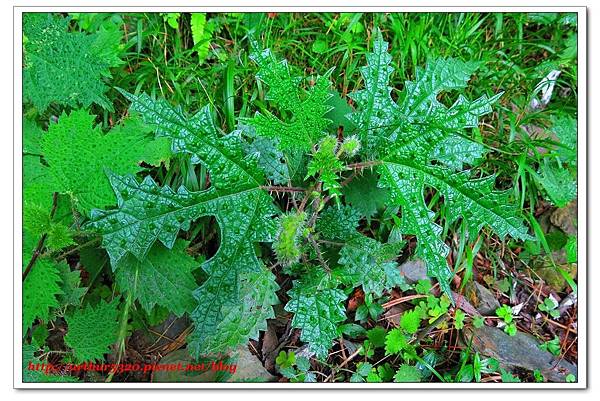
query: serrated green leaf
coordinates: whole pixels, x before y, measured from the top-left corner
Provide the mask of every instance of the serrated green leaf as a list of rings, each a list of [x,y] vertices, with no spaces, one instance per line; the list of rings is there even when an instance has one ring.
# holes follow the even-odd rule
[[[378,187],[378,175],[373,172],[366,172],[361,176],[356,178],[349,182],[341,191],[345,197],[345,201],[369,220],[378,210],[383,208],[387,202],[389,197],[389,193],[386,189]],[[369,193],[369,197],[364,195]]]
[[[154,161],[163,156],[150,154],[148,147],[155,141],[148,135],[149,129],[136,118],[127,119],[123,125],[114,127],[109,133],[103,134],[99,126],[94,126],[95,117],[84,110],[77,110],[68,115],[63,113],[58,122],[51,124],[48,131],[44,136],[42,147],[44,155],[50,167],[50,173],[56,184],[55,191],[72,194],[81,210],[87,213],[94,208],[101,208],[116,204],[116,199],[106,174],[108,172],[115,174],[135,174],[143,169],[138,164],[144,160]]]
[[[418,331],[420,324],[421,320],[420,316],[420,312],[416,310],[411,310],[403,313],[400,319],[400,326],[406,333],[410,334],[414,334]]]
[[[390,252],[389,247],[373,239],[361,235],[347,242],[341,250],[339,262],[343,267],[339,269],[339,273],[342,280],[347,281],[354,287],[362,286],[365,293],[372,293],[378,296],[382,295],[384,290],[389,290],[394,287],[406,283],[400,274],[397,263],[391,260],[397,256],[394,252]],[[394,247],[397,253],[398,247]]]
[[[291,176],[288,165],[284,153],[278,149],[278,139],[272,138],[258,137],[252,127],[248,126],[239,127],[244,135],[250,139],[250,143],[244,142],[244,150],[245,154],[256,158],[258,165],[268,179],[272,180],[274,184],[285,185],[291,180]]]
[[[405,335],[402,330],[397,328],[391,330],[387,335],[385,341],[385,349],[387,355],[394,355],[399,353],[407,347],[408,345],[407,339]]]
[[[119,297],[109,303],[102,301],[95,307],[88,304],[85,308],[75,310],[73,313],[65,316],[68,328],[67,333],[64,338],[65,344],[74,350],[74,358],[77,363],[99,361],[104,360],[104,355],[110,351],[109,347],[117,340],[118,322],[118,313]]]
[[[383,40],[381,33],[377,28],[375,35],[372,52],[366,54],[367,65],[359,68],[364,82],[364,89],[349,94],[348,96],[361,107],[356,112],[347,116],[357,127],[367,158],[371,158],[375,156],[385,140],[386,133],[395,124],[398,107],[391,97],[390,93],[392,89],[388,84],[393,70],[391,65],[392,57],[387,53],[388,43]]]
[[[410,365],[402,364],[394,376],[394,381],[398,383],[411,382],[420,382],[422,378],[421,371],[417,367]]]
[[[61,293],[57,297],[60,304],[63,307],[71,305],[80,306],[82,298],[87,291],[87,287],[81,287],[81,279],[80,272],[76,270],[72,271],[67,263],[62,262],[57,264],[57,266],[61,280]]]
[[[557,207],[564,207],[577,197],[577,185],[569,170],[563,167],[557,160],[550,161],[546,158],[540,166],[539,173],[536,177],[541,186],[543,187],[549,200]]]
[[[302,150],[308,150],[323,137],[330,122],[325,116],[332,108],[326,101],[332,96],[329,90],[330,84],[327,76],[331,75],[331,70],[324,75],[316,78],[313,85],[307,91],[301,87],[301,79],[292,75],[286,60],[278,60],[269,49],[261,51],[255,48],[250,57],[259,67],[256,78],[269,87],[266,98],[281,110],[291,113],[293,117],[288,121],[284,122],[271,113],[266,114],[259,112],[252,118],[247,120],[248,125],[253,126],[259,136],[278,139],[281,150],[295,149]]]
[[[198,306],[191,315],[195,325],[195,329],[188,339],[193,355],[199,355],[209,352],[217,352],[235,347],[246,342],[250,339],[258,340],[260,331],[267,331],[267,325],[266,320],[276,318],[272,306],[280,303],[275,292],[280,289],[276,282],[274,274],[262,265],[261,271],[255,271],[240,273],[236,276],[236,271],[221,272],[214,274],[198,289],[194,293]],[[241,262],[236,268],[241,269],[245,268]]]
[[[108,88],[102,79],[110,76],[110,68],[122,64],[119,58],[121,33],[116,26],[107,29],[103,26],[97,33],[89,35],[81,32],[68,32],[69,19],[45,13],[24,13],[23,32],[26,38],[24,49],[23,90],[24,98],[32,102],[41,113],[52,103],[63,104],[71,107],[88,106],[95,103],[108,110],[113,111],[112,104],[104,94]]]
[[[301,340],[307,343],[310,351],[315,353],[318,359],[325,359],[334,339],[338,337],[337,330],[337,325],[346,319],[343,301],[347,298],[342,291],[336,288],[337,283],[322,271],[315,271],[309,275],[305,275],[302,279],[294,281],[293,287],[288,293],[290,300],[285,306],[285,310],[294,313],[291,326],[301,329]]]
[[[23,310],[23,336],[32,325],[35,319],[40,319],[46,323],[50,317],[50,309],[58,307],[60,305],[57,297],[62,294],[61,285],[61,278],[57,264],[48,259],[42,258],[38,258],[23,282],[23,296],[22,300]],[[27,255],[29,259],[31,259],[31,255]],[[28,264],[24,258],[24,264]]]
[[[212,33],[212,26],[207,22],[205,13],[191,13],[190,25],[192,33],[192,37],[194,44],[194,48],[198,54],[199,60],[201,63],[207,58],[209,50]]]
[[[192,294],[197,287],[192,270],[198,266],[194,259],[185,252],[187,243],[180,240],[175,242],[174,247],[170,250],[159,244],[154,245],[143,260],[139,260],[132,255],[128,255],[120,261],[118,265],[113,267],[116,271],[116,279],[122,291],[130,291],[149,314],[156,304],[165,307],[176,315],[181,317],[185,312],[190,312],[197,306]]]

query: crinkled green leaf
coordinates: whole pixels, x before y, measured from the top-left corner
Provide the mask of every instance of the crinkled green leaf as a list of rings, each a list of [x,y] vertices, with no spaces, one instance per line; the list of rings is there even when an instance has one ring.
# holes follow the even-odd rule
[[[382,159],[383,163],[379,168],[380,177],[379,186],[390,190],[390,203],[401,207],[402,217],[401,233],[417,236],[417,255],[427,263],[428,274],[437,278],[442,289],[450,294],[449,281],[453,275],[445,260],[449,249],[440,237],[442,229],[434,220],[434,213],[428,209],[424,199],[426,189],[431,186],[441,193],[448,208],[447,216],[451,222],[461,217],[467,224],[469,237],[474,238],[484,225],[488,225],[502,237],[508,235],[525,240],[529,236],[516,207],[511,204],[508,192],[494,192],[494,177],[475,178],[471,170],[461,171],[463,164],[471,164],[482,156],[482,149],[469,139],[466,130],[477,126],[479,117],[490,112],[492,105],[500,95],[489,98],[485,95],[473,101],[468,100],[460,94],[453,106],[447,107],[439,100],[440,93],[464,88],[479,63],[448,59],[431,60],[424,69],[417,68],[415,80],[406,82],[397,104],[390,98],[388,85],[391,57],[386,53],[387,45],[377,33],[373,52],[367,56],[368,65],[362,69],[366,88],[355,97],[359,107],[354,118],[362,129],[360,135],[365,139],[376,135],[368,155]]]
[[[323,237],[329,239],[346,239],[356,234],[356,229],[358,226],[361,215],[350,206],[343,205],[339,207],[327,207],[320,215],[316,225],[317,231],[320,232]]]
[[[330,85],[328,78],[332,70],[321,76],[316,77],[314,84],[307,91],[301,87],[301,79],[292,75],[286,60],[278,60],[269,49],[261,51],[255,48],[250,57],[260,67],[256,78],[269,87],[266,98],[281,110],[292,114],[292,119],[283,121],[273,114],[259,112],[252,118],[248,120],[248,124],[254,127],[259,136],[278,139],[281,150],[293,149],[308,150],[323,137],[331,121],[324,117],[332,108],[326,103],[331,96],[329,89]]]
[[[307,343],[310,351],[315,353],[319,359],[325,359],[334,339],[338,337],[337,328],[338,324],[346,319],[343,302],[346,298],[343,292],[336,288],[337,282],[324,272],[320,271],[315,271],[293,282],[293,287],[288,293],[290,300],[285,306],[285,310],[294,313],[292,323],[293,327],[301,329],[301,340]]]
[[[430,156],[430,159],[440,162],[452,169],[457,170],[463,169],[464,165],[475,165],[482,157],[485,150],[483,145],[474,141],[471,141],[463,137],[456,135],[450,135],[440,142],[438,146],[434,148]]]
[[[44,156],[50,167],[50,172],[55,182],[55,191],[72,194],[81,210],[87,213],[93,208],[101,208],[116,204],[116,199],[106,174],[108,172],[115,174],[135,174],[143,169],[138,164],[144,160],[156,161],[165,155],[151,154],[150,150],[164,153],[168,148],[156,148],[152,137],[148,135],[149,129],[136,118],[129,119],[106,134],[102,133],[100,126],[94,126],[95,117],[84,110],[77,110],[68,115],[63,113],[57,123],[52,123],[44,137],[42,145]]]
[[[103,246],[107,249],[114,267],[129,253],[141,261],[145,258],[153,244],[158,240],[168,248],[172,248],[179,230],[188,230],[192,221],[204,216],[214,215],[220,227],[220,247],[216,254],[201,266],[209,277],[194,293],[198,305],[191,315],[196,329],[188,338],[190,351],[196,356],[209,352],[221,351],[257,337],[258,331],[266,327],[264,319],[273,315],[271,305],[277,302],[273,290],[276,286],[273,276],[255,255],[254,242],[272,242],[277,229],[273,215],[277,212],[269,195],[259,187],[265,181],[253,158],[244,156],[239,132],[222,136],[215,126],[209,109],[205,108],[188,120],[179,109],[173,108],[164,101],[155,101],[145,95],[137,96],[124,93],[132,102],[131,109],[140,113],[146,122],[156,128],[157,134],[172,139],[174,152],[190,153],[195,163],[203,163],[210,173],[211,187],[205,191],[191,192],[181,186],[176,192],[168,187],[159,187],[149,175],[140,183],[132,176],[109,176],[117,198],[117,209],[93,212],[89,226],[103,234]],[[242,321],[246,324],[238,328],[234,327],[232,322]]]
[[[392,246],[383,244],[373,239],[360,235],[348,241],[341,250],[339,262],[342,266],[339,271],[342,280],[347,281],[354,287],[361,286],[366,293],[373,293],[378,296],[382,295],[384,290],[388,290],[394,287],[406,283],[400,274],[397,263],[392,260],[396,258],[399,247],[393,246],[393,250],[390,249]]]
[[[256,157],[258,165],[268,179],[272,180],[274,184],[285,185],[290,181],[291,177],[284,153],[277,148],[278,140],[273,138],[258,137],[252,127],[244,125],[241,129],[243,133],[251,139],[251,142],[244,144],[244,150],[245,154]]]
[[[67,333],[64,337],[65,344],[73,350],[74,358],[78,363],[100,361],[104,360],[104,354],[109,353],[110,347],[117,339],[117,333],[119,325],[118,318],[118,313],[119,297],[110,302],[100,301],[96,307],[88,305],[65,316],[68,328]]]
[[[119,287],[123,291],[131,291],[147,312],[151,312],[156,304],[165,307],[176,315],[181,317],[185,312],[190,312],[197,306],[192,294],[197,287],[192,270],[198,266],[194,259],[185,252],[187,243],[179,239],[170,250],[159,244],[154,244],[144,259],[138,260],[134,255],[128,255],[121,260],[118,265],[113,267],[116,271],[116,277]]]
[[[192,354],[199,355],[211,352],[217,352],[244,344],[250,339],[258,340],[260,331],[266,331],[267,327],[266,320],[276,318],[272,306],[279,303],[276,292],[279,288],[276,282],[274,274],[265,267],[261,265],[260,270],[248,271],[242,260],[229,271],[222,270],[215,273],[200,287],[193,293],[198,305],[191,315],[195,325],[195,329],[188,339]],[[239,268],[242,272],[238,273],[234,270]],[[252,260],[248,254],[248,261]],[[258,269],[258,265],[251,267]]]
[[[388,83],[393,72],[391,55],[387,52],[388,43],[383,40],[380,30],[376,30],[372,51],[366,54],[367,65],[359,68],[364,82],[364,89],[349,94],[350,98],[354,100],[361,107],[347,117],[358,127],[362,144],[368,158],[374,157],[384,142],[388,132],[396,123],[398,107],[391,97],[390,93],[392,89]]]
[[[91,35],[80,32],[68,32],[69,19],[45,13],[24,13],[23,32],[26,38],[24,50],[23,89],[24,98],[30,101],[43,113],[51,103],[63,104],[71,107],[88,106],[95,103],[108,110],[113,110],[112,104],[104,94],[108,88],[102,78],[110,76],[110,68],[123,63],[119,58],[121,33],[116,25],[110,29],[103,27],[96,33]]]

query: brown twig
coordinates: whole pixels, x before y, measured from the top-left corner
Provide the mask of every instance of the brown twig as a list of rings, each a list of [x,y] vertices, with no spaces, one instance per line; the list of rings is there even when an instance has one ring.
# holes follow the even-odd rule
[[[386,309],[399,304],[412,300],[422,298],[427,298],[428,295],[419,294],[415,294],[415,295],[406,296],[404,297],[395,299],[388,302],[382,305],[383,308]]]
[[[38,257],[39,257],[44,246],[45,241],[47,237],[47,233],[44,233],[40,239],[33,254],[31,259],[28,264],[22,275],[22,280],[24,281],[30,272]],[[57,207],[57,201],[58,193],[54,191],[53,196],[53,203],[50,215],[50,221],[54,217]]]

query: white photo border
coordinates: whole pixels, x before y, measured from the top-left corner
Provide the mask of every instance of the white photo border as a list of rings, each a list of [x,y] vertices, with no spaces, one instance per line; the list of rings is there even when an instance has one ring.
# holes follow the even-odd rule
[[[112,5],[84,6],[26,6],[13,6],[13,165],[14,169],[13,184],[13,307],[14,318],[13,337],[13,387],[20,389],[280,389],[476,389],[586,389],[588,382],[587,356],[588,348],[587,294],[588,264],[587,241],[587,149],[588,144],[587,123],[587,60],[587,10],[585,6],[535,6],[531,7],[505,6],[369,6],[200,6],[116,6]],[[577,80],[578,98],[578,264],[578,381],[574,383],[153,383],[149,382],[127,383],[22,383],[22,279],[21,275],[22,257],[22,59],[22,14],[28,12],[140,12],[140,8],[148,12],[323,12],[432,12],[573,12],[578,15],[578,76]]]

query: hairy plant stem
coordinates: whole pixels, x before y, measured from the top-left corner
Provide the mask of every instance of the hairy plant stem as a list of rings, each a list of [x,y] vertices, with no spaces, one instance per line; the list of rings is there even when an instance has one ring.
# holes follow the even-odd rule
[[[310,244],[313,248],[316,254],[317,258],[319,262],[328,273],[332,272],[327,263],[324,259],[321,252],[320,248],[318,244],[312,235],[313,234],[309,234],[308,236],[308,240]]]
[[[287,186],[260,186],[260,189],[266,190],[270,192],[306,192],[307,190],[303,188]]]
[[[384,162],[380,161],[375,160],[377,161],[371,161],[355,163],[347,165],[346,168],[355,170],[359,170],[375,166],[380,165]]]

